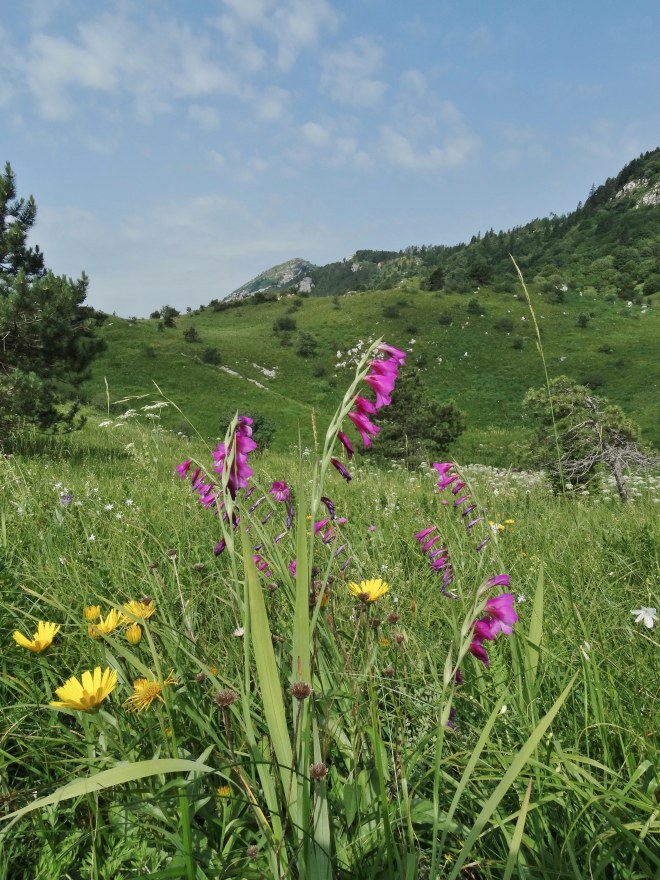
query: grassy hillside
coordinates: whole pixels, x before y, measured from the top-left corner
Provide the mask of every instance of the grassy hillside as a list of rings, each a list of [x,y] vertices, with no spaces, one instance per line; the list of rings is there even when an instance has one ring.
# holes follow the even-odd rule
[[[311,412],[315,411],[320,433],[349,381],[351,356],[346,353],[361,341],[380,336],[408,351],[408,368],[420,368],[431,396],[441,402],[453,398],[467,416],[469,429],[452,452],[460,459],[506,466],[521,464],[520,446],[526,435],[520,405],[527,388],[543,384],[543,367],[537,351],[530,314],[522,290],[504,292],[486,288],[468,294],[422,291],[417,278],[394,290],[358,293],[332,298],[283,297],[278,301],[255,304],[249,300],[237,307],[215,312],[211,307],[179,318],[175,328],[158,330],[158,321],[110,318],[100,331],[109,345],[84,388],[89,402],[106,412],[106,380],[111,402],[143,395],[136,408],[160,399],[154,381],[206,438],[218,435],[220,415],[232,410],[262,414],[275,423],[274,449],[284,450],[297,441],[300,430],[303,445],[312,445]],[[530,285],[550,376],[567,374],[617,403],[641,425],[646,440],[660,446],[660,429],[655,416],[660,378],[656,347],[660,332],[655,296],[645,297],[642,306],[588,291],[568,290],[562,303],[547,302]],[[160,413],[166,427],[181,431],[183,416],[170,407]],[[216,348],[222,357],[219,366],[202,362],[208,347]],[[274,333],[274,324],[286,318],[295,321],[295,329]],[[306,358],[297,353],[301,340],[316,349]],[[200,340],[190,344],[183,336],[193,326]],[[110,408],[115,416],[132,404],[122,403]]]
[[[469,242],[452,245],[410,246],[399,252],[362,249],[341,260],[321,267],[297,260],[272,268],[232,293],[228,299],[241,298],[258,290],[261,298],[294,288],[304,278],[313,296],[331,296],[354,290],[389,289],[417,275],[428,289],[468,292],[478,285],[492,285],[500,290],[515,290],[518,280],[509,256],[513,253],[528,279],[548,283],[550,291],[558,285],[586,288],[591,286],[603,296],[618,297],[625,300],[640,298],[660,291],[660,151],[660,147],[631,161],[615,176],[590,193],[583,205],[580,200],[575,210],[564,215],[538,218],[509,230],[478,232]]]

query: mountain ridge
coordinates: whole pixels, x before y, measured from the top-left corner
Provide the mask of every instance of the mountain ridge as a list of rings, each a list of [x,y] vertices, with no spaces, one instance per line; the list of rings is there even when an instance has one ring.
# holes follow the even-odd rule
[[[298,257],[267,269],[225,297],[225,302],[232,302],[256,295],[262,298],[295,292],[316,296],[334,296],[353,291],[390,289],[416,276],[426,289],[445,289],[452,292],[466,292],[485,284],[506,289],[516,282],[516,274],[510,256],[514,257],[527,277],[560,275],[563,284],[579,287],[596,285],[606,295],[615,295],[623,299],[660,291],[660,179],[660,146],[627,163],[618,174],[591,190],[584,204],[579,201],[575,210],[560,216],[552,214],[509,229],[474,234],[470,241],[451,245],[413,245],[398,251],[359,249],[352,256],[320,266]],[[603,259],[610,259],[610,265],[598,264]]]

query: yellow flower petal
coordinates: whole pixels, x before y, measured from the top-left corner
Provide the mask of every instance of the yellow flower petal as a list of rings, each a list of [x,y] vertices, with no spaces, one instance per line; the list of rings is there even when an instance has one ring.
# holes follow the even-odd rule
[[[348,589],[352,594],[365,603],[372,603],[389,591],[389,585],[379,577],[375,579],[363,580],[359,585],[353,582],[348,583]]]
[[[82,711],[86,711],[100,704],[116,687],[117,679],[117,671],[108,668],[103,672],[100,667],[96,667],[93,672],[84,671],[79,682],[75,675],[68,679],[63,685],[56,689],[55,694],[60,697],[60,701],[51,701],[50,705],[57,708],[70,708]]]

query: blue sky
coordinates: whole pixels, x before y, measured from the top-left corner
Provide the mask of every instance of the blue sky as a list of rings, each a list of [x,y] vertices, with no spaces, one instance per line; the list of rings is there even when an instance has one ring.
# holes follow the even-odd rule
[[[346,257],[359,248],[399,249],[411,244],[453,244],[489,228],[505,229],[551,213],[563,214],[636,155],[660,145],[660,4],[655,0],[575,0],[490,2],[430,0],[140,0],[90,3],[83,0],[0,0],[0,160],[12,162],[20,194],[34,194],[39,211],[33,236],[54,271],[77,277],[83,269],[90,275],[89,304],[122,315],[145,315],[167,302],[181,309],[222,297],[267,267],[297,256],[321,264]]]

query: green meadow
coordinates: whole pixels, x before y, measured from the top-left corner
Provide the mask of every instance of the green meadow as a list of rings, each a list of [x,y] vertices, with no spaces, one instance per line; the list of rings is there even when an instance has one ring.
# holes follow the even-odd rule
[[[102,331],[109,343],[86,388],[91,416],[83,432],[50,439],[26,432],[0,462],[1,617],[0,878],[18,878],[311,878],[647,878],[658,874],[657,628],[650,626],[660,572],[657,474],[632,476],[629,504],[620,503],[613,488],[569,499],[551,494],[541,475],[508,467],[524,460],[520,399],[530,385],[542,385],[542,373],[521,298],[480,294],[487,314],[467,317],[464,297],[396,290],[374,300],[360,294],[333,300],[305,300],[295,312],[296,326],[319,339],[313,359],[273,342],[272,325],[287,310],[287,301],[187,316],[173,329],[158,331],[157,322],[108,319]],[[451,395],[467,414],[470,427],[452,452],[467,500],[460,505],[455,481],[440,489],[436,469],[379,468],[359,450],[348,463],[335,435],[360,391],[369,360],[337,368],[361,338],[368,349],[369,331],[407,349],[439,400]],[[657,366],[651,355],[655,314],[594,300],[592,322],[582,330],[565,306],[543,306],[538,316],[550,370],[603,373],[603,392],[642,424],[651,439]],[[220,411],[261,412],[277,425],[271,450],[248,455],[255,476],[232,497],[225,476],[212,472]],[[486,642],[489,666],[472,650],[476,621],[492,622],[492,599],[506,594],[518,621]],[[197,464],[206,469],[218,501],[206,510],[190,479]],[[205,346],[215,346],[238,378],[197,358]],[[510,315],[524,348],[492,325]],[[347,483],[329,462],[341,457],[353,476]],[[186,344],[181,331],[194,323],[202,342]],[[286,480],[292,505],[270,490]],[[55,625],[42,643],[34,636],[41,622]],[[399,318],[380,317],[381,303],[399,308]],[[450,328],[437,323],[443,310],[455,315]],[[183,480],[174,470],[184,460],[193,462]]]
[[[466,416],[467,430],[449,451],[458,461],[483,463],[501,467],[524,466],[530,427],[523,420],[521,404],[527,389],[544,385],[543,365],[538,354],[534,330],[522,288],[505,292],[484,288],[471,294],[422,291],[414,278],[395,290],[354,293],[338,297],[282,296],[279,301],[254,303],[254,297],[220,312],[208,306],[176,319],[176,327],[158,330],[158,320],[127,320],[110,316],[98,332],[107,342],[107,351],[96,360],[83,390],[89,403],[108,415],[119,416],[129,407],[152,403],[163,395],[181,408],[183,414],[170,408],[162,413],[163,426],[175,431],[193,432],[186,419],[208,440],[220,436],[234,411],[263,415],[275,427],[271,448],[286,452],[300,435],[305,446],[312,444],[311,413],[328,422],[350,379],[357,355],[349,354],[359,344],[381,336],[408,352],[407,368],[420,370],[430,398],[442,403],[452,398]],[[565,303],[550,303],[530,287],[550,376],[567,375],[623,408],[627,415],[640,425],[645,441],[660,446],[660,436],[655,409],[660,386],[660,368],[656,354],[660,328],[654,295],[644,298],[644,305],[600,297],[592,288],[567,292]],[[217,349],[221,364],[204,363],[202,356],[207,348]],[[307,356],[298,355],[302,333],[314,338]],[[276,333],[273,325],[285,318],[295,321],[295,329]],[[200,341],[187,343],[183,334],[194,326]],[[476,300],[484,314],[471,312],[470,301]],[[581,313],[589,317],[585,328],[577,324]]]

